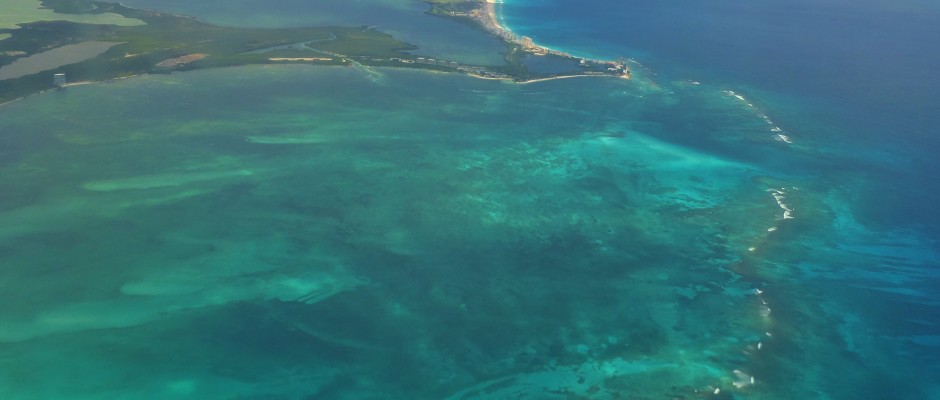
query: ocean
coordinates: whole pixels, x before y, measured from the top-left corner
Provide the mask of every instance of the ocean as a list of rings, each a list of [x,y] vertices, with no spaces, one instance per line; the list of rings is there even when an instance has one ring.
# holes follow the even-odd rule
[[[940,256],[937,114],[938,7],[929,2],[630,1],[512,0],[498,6],[503,23],[543,45],[589,57],[630,59],[635,79],[573,78],[524,85],[416,70],[298,66],[250,66],[148,76],[52,91],[0,107],[0,360],[0,397],[7,399],[666,399],[940,399]],[[169,2],[136,0],[128,5],[184,13],[217,23],[298,26],[322,4],[344,24],[386,25],[411,35],[453,29],[475,42],[470,58],[490,62],[502,50],[464,24],[422,14],[421,2],[385,1],[337,3]],[[456,53],[439,34],[415,51]],[[369,4],[388,10],[387,21],[367,12]]]
[[[502,7],[503,21],[517,33],[579,55],[630,57],[643,64],[651,80],[670,87],[692,81],[710,90],[734,91],[785,131],[795,146],[793,154],[768,156],[773,171],[804,189],[799,196],[822,196],[821,203],[803,205],[798,209],[813,214],[813,221],[798,221],[800,231],[775,243],[777,254],[768,254],[761,262],[768,268],[759,275],[772,287],[776,285],[793,308],[786,312],[797,333],[787,350],[775,355],[774,381],[792,391],[786,398],[939,398],[940,346],[937,312],[938,255],[940,232],[940,167],[934,154],[940,148],[936,128],[940,123],[940,81],[936,77],[940,54],[929,49],[940,46],[940,6],[926,1],[751,1],[600,1],[589,4],[568,0],[512,1]],[[677,135],[696,135],[697,128],[689,128]]]
[[[937,200],[937,174],[919,173],[936,169],[933,152],[940,142],[935,132],[940,120],[937,110],[940,85],[934,74],[940,66],[940,55],[930,49],[940,46],[940,32],[935,27],[940,18],[940,6],[928,1],[885,2],[881,1],[848,2],[835,0],[789,2],[766,0],[743,3],[736,1],[599,1],[587,6],[572,0],[507,1],[502,16],[513,30],[555,47],[594,57],[629,56],[649,66],[657,81],[692,80],[742,92],[761,105],[764,112],[777,117],[795,134],[804,134],[808,140],[827,140],[833,147],[850,146],[847,150],[860,158],[890,149],[898,154],[874,156],[887,163],[917,163],[899,166],[905,186],[880,193],[876,213],[893,213],[889,224],[921,224],[937,233],[938,219],[929,205]],[[885,195],[891,196],[895,207],[882,207]],[[919,207],[900,207],[911,202],[919,203]],[[892,197],[908,194],[904,200]]]

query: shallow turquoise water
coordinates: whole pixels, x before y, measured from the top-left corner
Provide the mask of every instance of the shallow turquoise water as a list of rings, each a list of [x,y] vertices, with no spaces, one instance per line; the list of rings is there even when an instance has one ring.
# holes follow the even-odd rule
[[[679,82],[701,82],[700,87],[734,91],[783,131],[801,151],[770,156],[780,171],[789,170],[800,177],[799,197],[783,200],[795,209],[796,220],[760,253],[759,275],[768,281],[767,294],[775,293],[774,315],[788,339],[772,362],[762,366],[764,394],[792,398],[940,398],[940,324],[936,291],[940,261],[940,213],[937,208],[940,185],[936,155],[938,149],[936,99],[940,97],[940,83],[934,72],[940,64],[937,52],[925,50],[940,45],[940,12],[935,3],[914,0],[895,2],[786,1],[763,0],[744,3],[732,1],[599,1],[586,8],[583,2],[565,0],[513,0],[502,8],[505,22],[516,31],[565,50],[588,55],[630,55],[648,68],[648,77],[669,89]]]
[[[930,171],[929,148],[910,134],[877,143],[870,131],[852,135],[827,111],[832,102],[749,83],[736,85],[713,74],[685,75],[688,65],[665,70],[655,61],[649,69],[634,64],[636,80],[585,78],[519,85],[427,72],[291,66],[234,68],[144,77],[50,92],[0,107],[0,381],[3,399],[218,398],[440,399],[577,398],[938,398],[937,246],[930,202],[936,178]],[[250,17],[248,6],[228,8],[233,20]],[[616,47],[595,39],[600,54]]]
[[[744,152],[739,158],[720,153],[732,147],[772,153],[789,150],[778,140],[729,131],[716,141],[704,127],[698,141],[715,145],[715,152],[664,141],[674,127],[760,124],[721,94],[690,91],[687,100],[705,102],[726,112],[674,113],[674,96],[639,83],[600,78],[518,85],[440,74],[380,69],[380,78],[348,68],[250,67],[141,78],[52,92],[1,108],[4,146],[2,214],[2,361],[4,398],[227,398],[319,396],[341,398],[501,398],[518,391],[537,397],[553,390],[682,395],[732,385],[736,368],[745,371],[762,357],[755,348],[772,324],[753,290],[765,283],[750,270],[748,248],[772,240],[766,229],[786,223],[768,188],[792,183]]]

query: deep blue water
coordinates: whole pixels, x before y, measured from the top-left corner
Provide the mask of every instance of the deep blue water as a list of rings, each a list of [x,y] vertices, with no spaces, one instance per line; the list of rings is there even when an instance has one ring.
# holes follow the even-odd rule
[[[778,168],[789,164],[815,190],[828,193],[827,205],[818,210],[834,219],[819,218],[777,245],[780,254],[767,256],[776,269],[764,275],[793,294],[792,303],[809,302],[828,303],[829,327],[813,326],[808,316],[789,315],[802,320],[800,329],[841,331],[842,339],[804,337],[793,344],[792,354],[780,356],[780,367],[789,363],[790,372],[781,375],[800,380],[807,363],[826,365],[828,379],[841,381],[832,388],[817,384],[819,398],[936,398],[940,372],[940,296],[935,289],[940,275],[940,167],[936,155],[940,147],[940,51],[940,7],[936,2],[916,1],[885,2],[879,1],[633,1],[513,0],[502,6],[504,21],[518,33],[532,37],[536,42],[580,54],[598,57],[629,56],[642,63],[651,79],[665,85],[694,80],[719,90],[733,90],[744,95],[799,142],[812,143],[804,158],[787,156],[776,159]],[[812,352],[845,345],[846,362],[813,360]],[[850,335],[881,346],[857,345]],[[850,320],[859,323],[853,327],[833,327]],[[867,371],[853,377],[847,371]],[[901,387],[916,389],[902,395]]]
[[[940,221],[932,205],[937,203],[940,184],[935,154],[940,147],[940,79],[935,75],[940,68],[940,29],[940,5],[931,1],[794,1],[766,0],[741,2],[732,0],[624,1],[605,0],[586,3],[573,0],[513,0],[504,5],[504,18],[511,28],[540,42],[582,54],[604,57],[615,55],[632,57],[647,65],[664,80],[679,79],[698,80],[745,92],[768,107],[767,113],[783,116],[790,129],[811,139],[850,145],[853,151],[894,149],[884,162],[905,164],[887,174],[883,183],[891,186],[877,197],[896,206],[880,210],[879,218],[890,218],[892,223],[923,224],[939,235]]]
[[[940,224],[936,207],[940,185],[936,152],[940,147],[940,112],[940,80],[935,75],[940,66],[940,53],[932,50],[940,46],[940,5],[922,1],[886,2],[790,1],[602,1],[586,6],[581,2],[562,0],[510,1],[504,8],[504,18],[514,30],[541,42],[583,54],[598,56],[627,55],[645,63],[663,82],[675,79],[699,80],[747,93],[795,134],[831,146],[846,146],[846,153],[853,152],[859,160],[877,159],[877,168],[866,170],[864,165],[851,165],[870,177],[871,191],[857,204],[869,223],[918,225],[936,238]]]
[[[938,121],[935,110],[940,84],[934,75],[940,66],[940,54],[933,50],[940,46],[940,30],[936,29],[940,8],[936,3],[907,1],[899,2],[863,1],[859,2],[762,0],[745,2],[725,0],[691,1],[595,1],[589,5],[572,0],[516,0],[505,5],[505,18],[512,28],[539,41],[583,53],[608,56],[614,54],[637,57],[660,72],[688,78],[709,78],[736,85],[751,85],[785,94],[816,97],[846,106],[846,111],[870,113],[862,127],[873,123],[897,124],[901,117],[916,120],[900,127],[908,134],[926,134],[923,123]]]
[[[675,1],[671,2],[518,0],[500,7],[509,26],[545,45],[599,58],[632,57],[635,79],[579,78],[523,85],[415,70],[292,66],[250,66],[141,77],[44,93],[0,108],[0,399],[451,399],[455,400],[676,398],[729,399],[940,399],[940,263],[936,121],[937,5],[925,3]],[[425,4],[410,0],[238,2],[133,0],[133,4],[231,25],[371,24],[418,43],[419,50],[498,63],[501,44],[471,26],[424,14]],[[534,59],[533,65],[549,71],[559,68],[551,59]]]

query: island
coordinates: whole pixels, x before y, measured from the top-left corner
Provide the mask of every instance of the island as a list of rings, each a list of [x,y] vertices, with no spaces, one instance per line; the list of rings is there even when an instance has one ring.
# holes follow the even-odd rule
[[[630,71],[625,60],[609,61],[580,58],[535,44],[530,38],[518,36],[499,24],[493,0],[429,0],[429,14],[475,25],[500,39],[506,47],[504,66],[465,65],[420,54],[420,49],[370,27],[349,27],[337,26],[271,29],[215,26],[192,17],[137,9],[114,3],[92,0],[41,0],[42,6],[57,13],[114,15],[141,22],[137,24],[117,25],[70,21],[37,21],[18,24],[17,28],[0,29],[0,104],[50,89],[138,75],[240,65],[298,63],[325,65],[344,65],[365,68],[377,66],[427,69],[460,73],[480,78],[505,80],[523,83],[583,76],[610,76],[630,78]],[[539,71],[531,66],[535,58],[551,59],[566,67],[561,71]]]

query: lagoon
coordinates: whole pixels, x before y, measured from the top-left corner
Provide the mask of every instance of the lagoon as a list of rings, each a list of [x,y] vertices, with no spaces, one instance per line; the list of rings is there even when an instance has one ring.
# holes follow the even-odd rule
[[[0,80],[17,78],[75,63],[94,58],[106,52],[111,48],[122,43],[99,41],[89,41],[81,43],[63,46],[30,56],[17,59],[13,62],[0,68]]]
[[[333,26],[368,26],[420,47],[411,53],[468,64],[494,66],[503,64],[504,45],[497,39],[469,24],[427,14],[429,4],[418,0],[320,0],[316,1],[292,0],[269,2],[258,0],[209,0],[196,2],[181,0],[131,0],[121,2],[130,7],[191,15],[211,23],[226,26],[278,28],[286,27]]]
[[[3,11],[0,15],[0,29],[15,29],[21,24],[39,21],[68,21],[93,24],[110,24],[124,26],[143,25],[141,20],[127,18],[114,13],[92,14],[71,14],[57,13],[52,10],[42,7],[40,0],[4,0]]]

